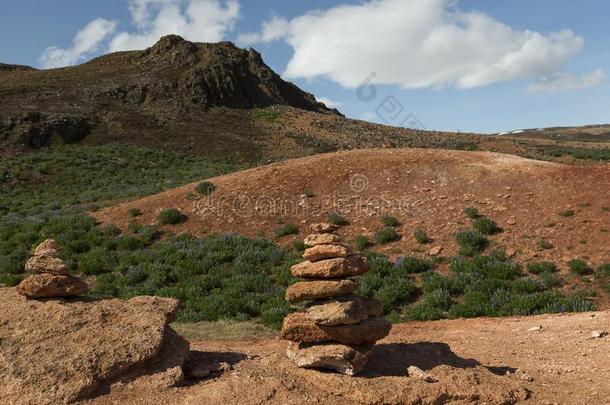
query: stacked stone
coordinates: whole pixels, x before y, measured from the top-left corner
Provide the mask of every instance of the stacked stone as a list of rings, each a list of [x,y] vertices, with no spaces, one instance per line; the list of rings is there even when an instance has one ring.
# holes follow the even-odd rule
[[[336,227],[330,224],[316,224],[311,227],[316,233],[308,236],[305,240],[305,244],[310,247],[305,250],[303,258],[307,260],[292,267],[291,271],[294,276],[305,279],[289,287],[286,292],[286,300],[291,303],[308,302],[303,310],[288,315],[284,320],[281,334],[283,339],[290,340],[286,355],[300,367],[331,369],[347,375],[355,375],[363,369],[367,362],[372,348],[376,341],[388,335],[392,325],[382,316],[382,306],[377,300],[361,297],[353,294],[358,287],[358,283],[348,278],[366,273],[369,269],[365,256],[353,254],[344,246],[340,244],[341,238],[334,233]]]
[[[68,267],[59,257],[60,244],[52,239],[47,239],[34,250],[33,255],[27,262],[25,266],[25,270],[34,274],[24,279],[16,288],[19,294],[32,298],[45,298],[78,296],[87,292],[88,288],[87,284],[79,278],[69,275]]]

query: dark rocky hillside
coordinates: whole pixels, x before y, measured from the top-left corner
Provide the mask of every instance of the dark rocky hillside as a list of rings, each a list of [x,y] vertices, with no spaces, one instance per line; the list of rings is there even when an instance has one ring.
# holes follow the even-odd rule
[[[286,105],[305,110],[338,115],[338,111],[329,109],[315,100],[314,96],[283,80],[264,63],[260,54],[253,50],[243,50],[228,42],[212,44],[189,42],[177,36],[165,36],[152,47],[143,51],[124,52],[106,55],[79,66],[49,70],[37,70],[24,66],[0,65],[0,141],[5,151],[37,148],[57,142],[68,143],[80,141],[85,138],[94,143],[103,143],[120,139],[141,138],[139,143],[150,144],[156,138],[179,137],[184,140],[194,133],[214,148],[214,137],[218,132],[213,119],[207,119],[207,113],[211,108],[249,109],[280,105]],[[231,119],[224,130],[231,132],[231,126],[238,125]]]

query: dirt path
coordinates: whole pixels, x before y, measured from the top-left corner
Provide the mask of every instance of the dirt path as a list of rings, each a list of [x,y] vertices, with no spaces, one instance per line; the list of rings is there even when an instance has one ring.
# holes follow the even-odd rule
[[[454,320],[403,324],[395,326],[390,336],[379,343],[365,373],[355,378],[296,368],[284,357],[285,342],[277,340],[243,341],[192,341],[192,349],[197,350],[202,361],[226,362],[230,369],[217,377],[197,382],[188,387],[160,390],[136,383],[114,388],[110,394],[96,399],[93,403],[247,404],[301,404],[306,403],[339,404],[469,403],[490,404],[528,403],[537,404],[602,404],[610,402],[610,337],[592,338],[593,331],[607,331],[610,325],[610,311],[564,315],[548,315],[519,318]],[[437,382],[428,383],[406,376],[406,368],[413,364],[431,374]],[[542,326],[542,330],[530,330]]]

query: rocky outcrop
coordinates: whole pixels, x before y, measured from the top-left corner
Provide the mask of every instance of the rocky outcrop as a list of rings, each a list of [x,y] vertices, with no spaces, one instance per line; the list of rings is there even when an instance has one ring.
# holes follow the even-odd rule
[[[125,137],[141,136],[144,129],[163,142],[168,128],[180,126],[183,133],[185,127],[201,131],[203,125],[215,126],[202,117],[210,108],[250,109],[281,105],[312,111],[340,115],[338,111],[328,108],[311,94],[284,80],[264,63],[260,54],[252,49],[240,49],[230,42],[210,43],[192,43],[174,34],[160,39],[155,45],[147,49],[106,55],[81,65],[62,69],[38,70],[11,65],[0,65],[0,139],[3,143],[3,152],[19,151],[38,148],[57,142],[64,143],[78,142],[88,137],[114,142]],[[218,135],[218,128],[209,128],[214,135]]]
[[[67,301],[57,300],[45,301],[29,300],[18,294],[11,288],[1,288],[0,293],[0,385],[0,403],[13,404],[46,404],[69,403],[95,396],[117,382],[128,382],[145,375],[166,386],[174,385],[183,379],[182,367],[189,350],[189,343],[169,328],[168,324],[174,320],[179,304],[177,300],[154,297],[138,297],[125,301],[116,299],[96,301]]]
[[[338,235],[330,233],[322,233],[320,234],[314,234],[307,236],[304,240],[305,245],[313,247],[313,246],[329,244],[336,244],[341,241],[341,237]]]
[[[335,226],[328,224],[314,224],[312,228],[316,234],[308,236],[306,240],[313,247],[307,248],[302,256],[307,260],[291,267],[292,276],[306,279],[289,287],[286,292],[286,299],[290,302],[311,301],[305,308],[285,317],[281,333],[282,338],[290,341],[286,354],[298,367],[331,369],[346,375],[355,375],[365,367],[373,344],[389,334],[392,325],[382,316],[382,304],[376,300],[351,294],[357,289],[357,283],[346,278],[366,273],[369,269],[366,258],[360,255],[351,255],[347,248],[338,244],[339,238],[331,233]],[[330,242],[332,240],[336,243],[316,243],[321,241]]]

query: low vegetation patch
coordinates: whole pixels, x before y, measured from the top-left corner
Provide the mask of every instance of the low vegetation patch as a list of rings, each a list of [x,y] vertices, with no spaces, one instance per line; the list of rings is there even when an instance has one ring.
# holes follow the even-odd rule
[[[129,216],[134,218],[142,215],[142,211],[138,208],[130,208],[128,211]]]
[[[571,217],[575,215],[575,212],[572,210],[561,210],[563,211],[559,211],[558,214],[559,215],[563,217]]]
[[[568,265],[572,273],[576,274],[577,275],[588,275],[593,273],[593,269],[584,261],[580,259],[573,259],[568,262]]]
[[[275,231],[275,235],[277,238],[281,238],[290,235],[298,234],[299,233],[299,229],[297,225],[291,224],[283,224],[278,227]]]
[[[400,222],[395,217],[388,215],[384,215],[381,220],[382,224],[387,227],[396,227],[400,225]]]
[[[161,211],[158,215],[157,219],[160,224],[165,225],[175,225],[180,224],[186,222],[187,218],[179,209],[175,208],[168,208]]]
[[[477,208],[472,207],[468,207],[464,209],[464,213],[467,217],[471,219],[475,219],[479,217],[479,212]]]
[[[330,214],[328,218],[328,222],[334,225],[339,226],[344,226],[349,224],[349,221],[337,212],[334,212]]]
[[[422,244],[426,244],[430,243],[430,239],[425,231],[421,229],[418,229],[414,231],[414,238],[418,243]]]
[[[400,239],[400,235],[396,232],[394,228],[390,227],[386,227],[378,231],[375,235],[375,241],[380,244],[384,244],[396,241]]]
[[[475,256],[484,250],[487,246],[489,242],[482,233],[476,230],[464,230],[457,233],[456,240],[460,248],[458,253],[463,256],[471,257]]]
[[[201,195],[210,195],[215,189],[215,185],[208,181],[203,181],[198,184],[195,189],[196,192]]]
[[[367,236],[363,235],[358,235],[354,240],[354,246],[356,250],[357,251],[361,251],[365,249],[371,245],[371,241],[370,240]]]
[[[494,221],[489,218],[485,217],[480,217],[473,220],[472,223],[474,229],[485,235],[492,235],[500,232],[501,230]]]
[[[532,274],[551,273],[557,272],[558,269],[554,263],[546,261],[542,261],[544,262],[533,262],[528,264],[527,266],[528,272]]]

